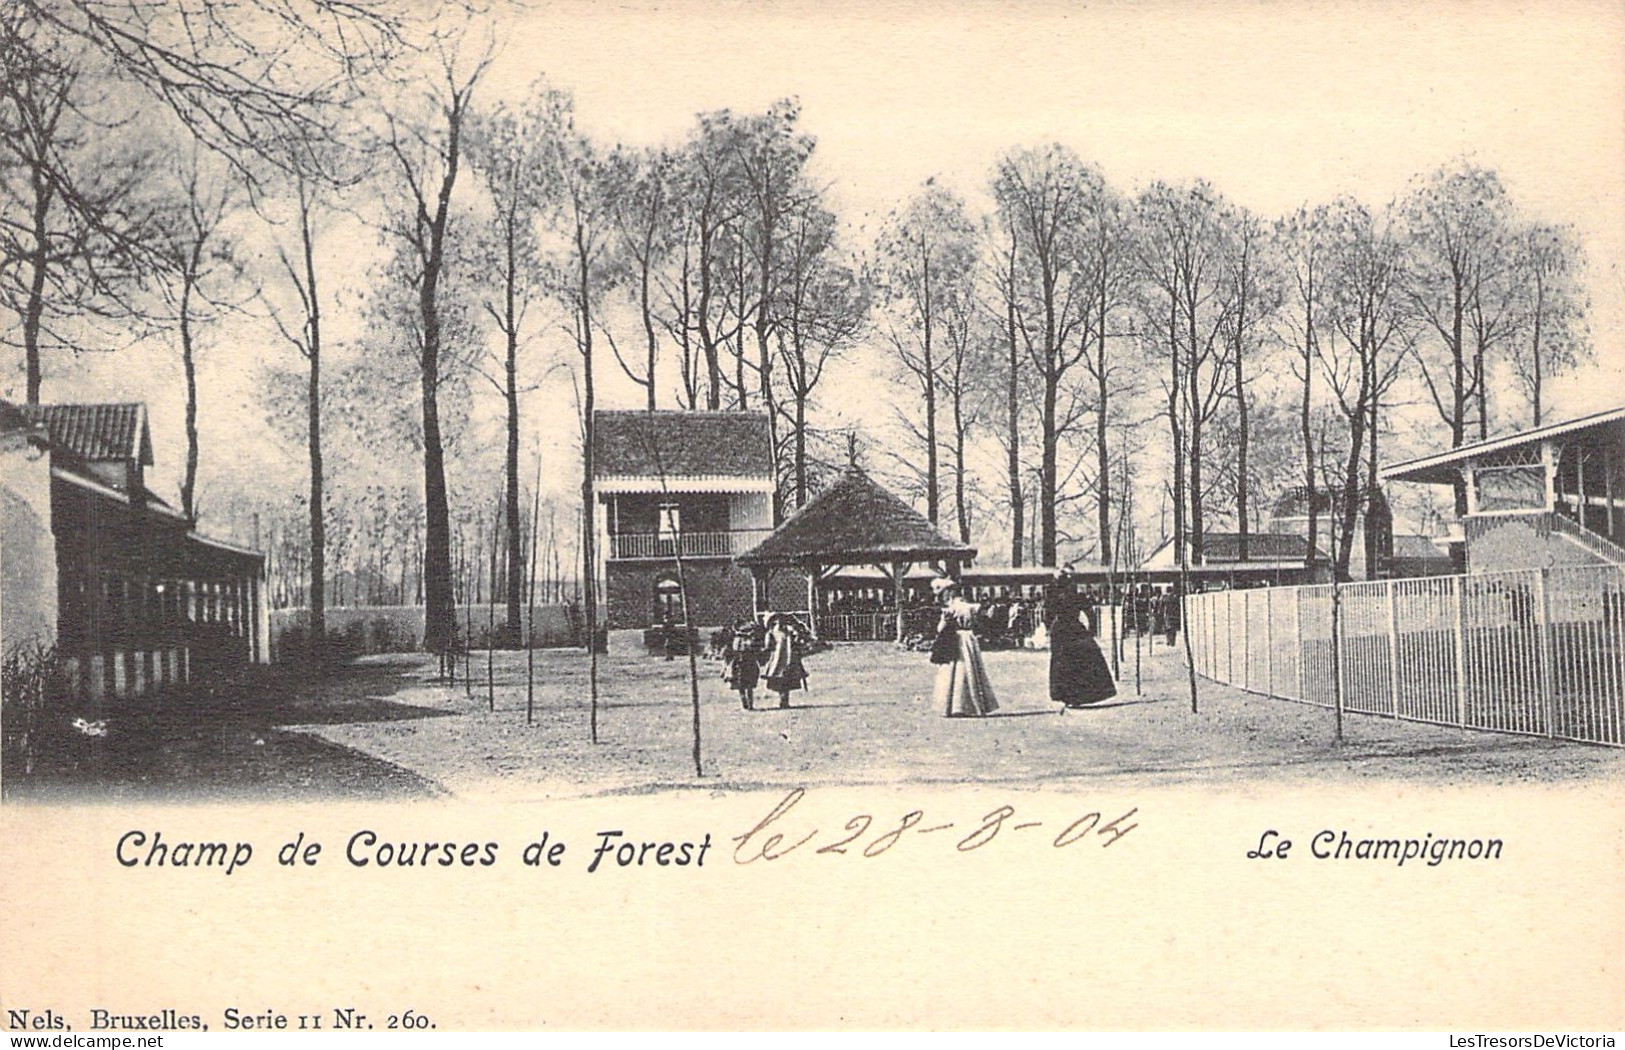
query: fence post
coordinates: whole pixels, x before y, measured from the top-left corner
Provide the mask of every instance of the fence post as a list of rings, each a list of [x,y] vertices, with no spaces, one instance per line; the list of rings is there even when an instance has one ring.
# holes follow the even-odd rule
[[[1451,581],[1454,600],[1452,604],[1453,614],[1453,641],[1456,691],[1457,725],[1462,727],[1466,726],[1466,696],[1467,686],[1466,677],[1464,605],[1465,601],[1464,589],[1465,577],[1451,576]]]
[[[1385,582],[1386,589],[1391,698],[1392,713],[1396,719],[1400,717],[1400,687],[1397,606],[1394,580],[1390,579]]]
[[[1304,588],[1294,588],[1294,627],[1296,656],[1297,698],[1298,702],[1307,702],[1304,687],[1304,653],[1302,627],[1302,611]]]
[[[1266,674],[1265,695],[1274,698],[1273,661],[1273,630],[1272,597],[1273,587],[1266,587],[1264,591],[1265,595],[1265,639],[1266,645],[1265,654]]]
[[[1334,709],[1336,740],[1340,745],[1343,740],[1343,718],[1346,689],[1344,682],[1344,675],[1342,645],[1343,635],[1340,585],[1334,573],[1331,585],[1331,644],[1334,686]]]
[[[1544,733],[1548,737],[1554,736],[1553,653],[1551,644],[1549,580],[1550,568],[1541,567],[1536,578],[1538,592],[1535,606],[1538,638],[1538,663]]]
[[[1235,604],[1234,600],[1236,592],[1232,590],[1225,590],[1226,648],[1226,674],[1227,684],[1236,685],[1236,676],[1234,672],[1235,628],[1234,622]]]

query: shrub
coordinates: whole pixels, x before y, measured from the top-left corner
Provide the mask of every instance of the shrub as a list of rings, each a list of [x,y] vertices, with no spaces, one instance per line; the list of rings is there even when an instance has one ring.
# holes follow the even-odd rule
[[[0,662],[0,760],[6,778],[32,776],[46,766],[76,759],[79,753],[91,747],[94,738],[105,734],[105,724],[78,716],[72,703],[65,664],[55,647],[37,643],[17,647]]]

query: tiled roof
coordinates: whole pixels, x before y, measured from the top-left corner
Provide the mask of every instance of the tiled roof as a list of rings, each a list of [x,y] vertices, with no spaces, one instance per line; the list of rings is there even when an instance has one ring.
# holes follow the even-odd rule
[[[595,477],[757,477],[771,479],[773,475],[770,432],[766,415],[752,412],[598,411],[594,413],[595,435]]]
[[[1302,561],[1307,553],[1307,539],[1296,535],[1268,533],[1250,533],[1248,537],[1248,559],[1259,561]],[[1202,539],[1202,563],[1210,565],[1216,562],[1238,562],[1240,555],[1240,539],[1238,533],[1218,532],[1204,532]]]
[[[916,560],[939,557],[973,558],[976,549],[943,536],[926,518],[857,469],[851,468],[835,483],[784,522],[773,534],[735,560],[744,565],[788,565],[810,560]]]
[[[25,417],[44,424],[49,432],[52,445],[88,460],[119,460],[138,459],[144,465],[153,465],[153,456],[144,403],[122,403],[118,404],[70,404],[17,406]]]

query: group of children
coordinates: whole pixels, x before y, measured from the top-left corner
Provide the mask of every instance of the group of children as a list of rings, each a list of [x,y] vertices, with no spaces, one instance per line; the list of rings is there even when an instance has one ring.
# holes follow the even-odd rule
[[[767,689],[779,696],[779,708],[789,708],[789,693],[806,687],[808,676],[802,659],[809,647],[804,628],[794,617],[775,612],[762,625],[752,618],[743,620],[733,628],[723,655],[723,680],[739,694],[744,710],[755,710],[755,689],[764,680]]]

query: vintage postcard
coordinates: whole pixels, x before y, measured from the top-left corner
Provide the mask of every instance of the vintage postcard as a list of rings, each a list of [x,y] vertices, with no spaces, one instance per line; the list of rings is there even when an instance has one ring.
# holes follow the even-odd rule
[[[1625,1028],[1625,270],[1625,14],[1616,3],[766,3],[12,0],[0,20],[0,1031],[24,1035],[503,1030],[1512,1030],[1575,1037]]]

